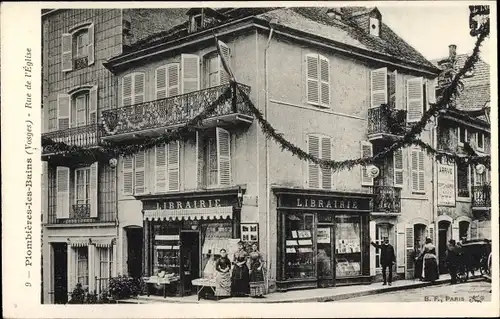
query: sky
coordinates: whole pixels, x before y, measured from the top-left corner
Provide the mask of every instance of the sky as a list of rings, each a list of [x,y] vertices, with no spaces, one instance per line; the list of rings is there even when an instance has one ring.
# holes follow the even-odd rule
[[[448,55],[448,47],[451,43],[457,45],[457,54],[465,53],[470,54],[473,49],[476,38],[469,35],[469,12],[468,3],[447,2],[445,5],[433,5],[431,9],[428,4],[415,2],[409,8],[408,4],[403,7],[395,3],[383,4],[376,4],[382,15],[382,21],[392,29],[401,37],[429,60],[443,58]],[[481,53],[481,57],[486,63],[491,63],[490,58],[493,54],[489,51],[495,49],[490,44],[491,41],[487,38],[482,46]]]

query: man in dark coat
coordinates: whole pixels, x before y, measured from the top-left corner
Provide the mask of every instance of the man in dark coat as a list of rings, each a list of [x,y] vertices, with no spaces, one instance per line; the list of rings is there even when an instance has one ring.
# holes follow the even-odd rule
[[[451,277],[451,284],[456,284],[457,282],[457,278],[458,256],[458,248],[456,244],[455,240],[451,239],[447,248],[445,260],[447,267]]]
[[[382,272],[384,284],[382,285],[392,284],[392,269],[395,262],[395,255],[394,246],[390,245],[387,237],[385,237],[382,245],[377,244],[372,241],[371,240],[371,244],[376,248],[380,249],[380,263],[382,267]],[[387,279],[386,272],[387,268],[389,271],[389,275]]]

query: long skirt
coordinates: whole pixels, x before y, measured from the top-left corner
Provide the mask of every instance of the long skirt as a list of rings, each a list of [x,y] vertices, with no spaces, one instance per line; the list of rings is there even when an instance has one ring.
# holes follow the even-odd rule
[[[419,258],[415,260],[415,278],[417,279],[421,279],[423,278],[422,273],[423,275],[423,259],[421,258]]]
[[[434,255],[434,257],[425,257],[424,260],[424,267],[423,271],[424,275],[424,280],[427,281],[434,281],[438,279],[439,278],[439,274],[437,260]]]
[[[215,296],[231,296],[231,274],[228,272],[223,273],[221,272],[217,272],[216,281],[215,292]]]
[[[259,297],[265,295],[265,284],[263,271],[255,269],[250,274],[250,296],[253,297]]]
[[[246,264],[240,267],[236,266],[233,268],[232,279],[232,284],[231,291],[234,296],[244,296],[250,294],[249,283],[249,272],[248,268]]]

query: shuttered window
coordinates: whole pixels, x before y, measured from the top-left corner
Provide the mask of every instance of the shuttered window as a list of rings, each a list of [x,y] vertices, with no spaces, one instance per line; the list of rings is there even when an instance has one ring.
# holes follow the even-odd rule
[[[361,185],[364,186],[373,186],[373,184],[374,178],[369,176],[368,167],[366,166],[362,166],[361,169]],[[361,157],[363,158],[372,157],[373,155],[373,145],[369,142],[363,141],[362,140],[360,144],[361,146]]]
[[[421,118],[423,114],[424,106],[424,95],[423,78],[419,77],[419,78],[408,79],[406,82],[406,86],[407,90],[406,94],[407,102],[407,122],[418,122]]]
[[[160,145],[155,147],[155,190],[157,193],[161,193],[169,191],[179,191],[180,164],[180,158],[179,160],[180,152],[180,145],[178,140],[167,145]]]
[[[126,157],[122,157],[122,194],[125,195],[133,195],[134,189],[133,190],[134,184],[134,157],[132,156],[124,156]]]
[[[332,176],[333,178],[332,170],[329,168],[322,167],[318,164],[308,162],[308,178],[307,183],[309,188],[332,189]],[[332,160],[332,153],[331,138],[327,136],[315,134],[309,134],[307,140],[308,148],[308,152],[312,155],[318,158],[326,160]]]
[[[58,166],[56,169],[56,190],[57,194],[56,211],[56,218],[69,218],[70,202],[70,168],[66,167]]]
[[[200,131],[196,133],[196,147],[197,187],[201,189],[208,187],[215,187],[228,186],[232,185],[231,142],[231,136],[230,132],[220,127],[216,127],[216,129],[204,132]]]
[[[145,194],[147,189],[146,172],[146,151],[139,151],[134,157],[134,195],[140,195]]]
[[[168,97],[179,95],[180,90],[179,89],[180,78],[179,69],[179,63],[173,63],[158,67],[156,70],[155,73],[155,99],[162,99]]]
[[[370,80],[371,78],[371,107],[374,108],[379,107],[383,104],[387,104],[388,100],[388,83],[387,68],[379,68],[381,69],[372,70]]]
[[[61,68],[62,72],[68,72],[74,69],[80,69],[95,64],[95,37],[94,24],[91,24],[72,31],[71,33],[63,33],[61,36]]]
[[[403,151],[401,148],[393,152],[394,177],[394,186],[397,187],[403,187],[404,180]]]
[[[330,106],[330,67],[329,60],[324,56],[317,54],[307,54],[305,59],[306,79],[306,92],[307,102],[313,104],[328,107]]]
[[[127,106],[142,103],[145,101],[145,74],[141,72],[129,74],[122,78],[122,106]]]
[[[198,55],[186,54],[181,54],[181,72],[182,90],[183,94],[184,94],[200,90],[200,59]]]
[[[218,175],[218,179],[219,185],[223,186],[227,186],[231,185],[231,164],[230,135],[228,131],[220,127],[216,127],[217,151]]]
[[[425,193],[425,173],[424,169],[425,165],[424,158],[424,154],[422,150],[418,149],[411,149],[411,173],[412,191],[418,193]]]

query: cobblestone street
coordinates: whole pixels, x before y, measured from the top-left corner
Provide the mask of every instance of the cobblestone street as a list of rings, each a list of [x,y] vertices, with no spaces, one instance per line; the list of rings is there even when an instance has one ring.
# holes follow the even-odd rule
[[[491,283],[483,281],[479,281],[453,285],[447,284],[392,292],[347,299],[338,302],[422,302],[426,301],[433,302],[442,302],[463,301],[467,302],[482,301],[486,302],[491,301]]]

